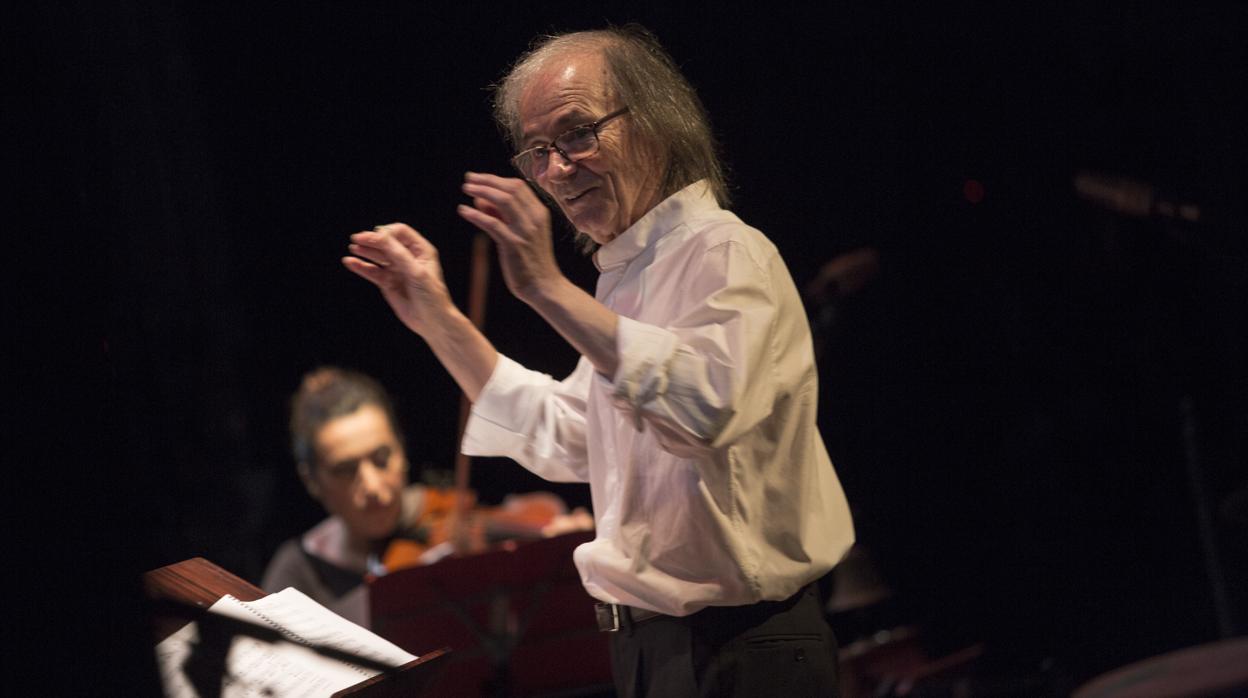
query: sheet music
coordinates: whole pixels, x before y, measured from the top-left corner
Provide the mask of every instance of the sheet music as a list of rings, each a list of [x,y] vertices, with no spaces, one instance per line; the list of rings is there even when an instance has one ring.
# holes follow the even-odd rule
[[[255,601],[242,603],[265,615],[272,621],[307,642],[348,652],[393,666],[398,666],[418,658],[370,631],[337,615],[294,588],[288,588]]]
[[[277,630],[295,642],[271,642],[235,633],[228,648],[210,647],[211,633],[203,633],[198,623],[190,623],[157,646],[157,656],[166,695],[172,698],[199,698],[201,691],[228,698],[324,697],[376,675],[376,671],[324,656],[298,642],[306,642],[359,655],[396,667],[413,660],[416,656],[340,617],[294,589],[290,588],[254,602],[243,602],[229,595],[222,597],[207,612],[265,628]]]

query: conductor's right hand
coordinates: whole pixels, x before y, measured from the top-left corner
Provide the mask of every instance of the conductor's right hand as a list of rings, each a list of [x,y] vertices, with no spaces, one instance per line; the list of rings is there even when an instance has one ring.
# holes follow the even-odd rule
[[[346,268],[376,285],[403,324],[424,338],[449,316],[457,312],[446,286],[436,248],[415,230],[402,223],[392,223],[353,234],[348,249],[353,256],[343,257],[342,262]]]

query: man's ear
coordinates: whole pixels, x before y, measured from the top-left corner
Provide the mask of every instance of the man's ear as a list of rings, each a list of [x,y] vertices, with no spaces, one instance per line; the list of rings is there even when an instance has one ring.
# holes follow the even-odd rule
[[[320,486],[316,481],[309,465],[305,462],[300,462],[297,466],[298,473],[300,478],[311,497],[319,501],[321,498]]]

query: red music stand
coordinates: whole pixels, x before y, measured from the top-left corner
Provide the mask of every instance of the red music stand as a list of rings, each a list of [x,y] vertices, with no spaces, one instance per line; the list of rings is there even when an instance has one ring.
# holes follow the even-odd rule
[[[557,693],[576,694],[609,693],[612,686],[607,636],[597,630],[592,598],[585,593],[572,560],[573,548],[592,539],[593,533],[578,532],[487,553],[443,560],[435,564],[401,570],[376,579],[370,584],[371,624],[373,631],[404,648],[428,646],[431,641],[454,648],[454,654],[447,659],[448,669],[425,688],[428,696],[522,696]]]

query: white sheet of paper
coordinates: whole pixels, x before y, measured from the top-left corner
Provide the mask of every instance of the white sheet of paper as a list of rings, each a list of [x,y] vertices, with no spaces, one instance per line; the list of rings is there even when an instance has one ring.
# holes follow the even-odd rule
[[[375,671],[324,656],[297,642],[269,642],[240,635],[234,637],[226,657],[226,675],[222,684],[221,698],[247,698],[324,697],[376,675]],[[373,633],[338,616],[292,587],[253,602],[242,602],[228,594],[217,601],[208,612],[278,630],[297,640],[351,653],[393,666],[398,666],[418,658]],[[157,656],[166,693],[170,698],[198,698],[198,692],[186,674],[186,665],[200,639],[198,624],[192,622],[157,645]]]

